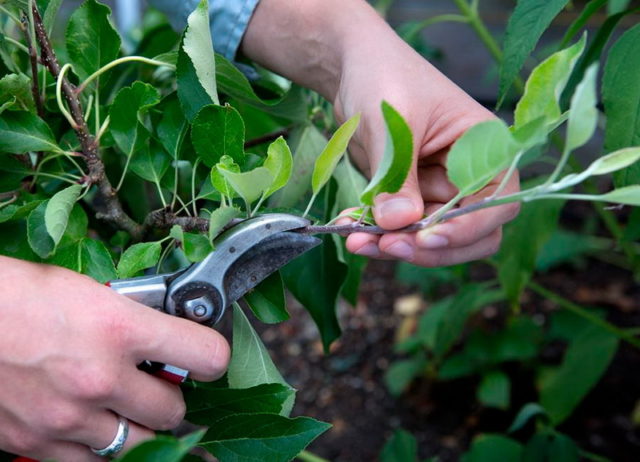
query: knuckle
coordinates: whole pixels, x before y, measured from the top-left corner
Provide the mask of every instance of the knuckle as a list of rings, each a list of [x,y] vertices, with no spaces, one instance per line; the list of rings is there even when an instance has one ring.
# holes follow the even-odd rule
[[[114,310],[105,310],[98,324],[100,327],[100,334],[103,338],[108,339],[118,349],[128,348],[132,344],[132,340],[134,337],[134,328],[132,320],[122,312]]]
[[[70,406],[65,406],[61,405],[51,407],[43,417],[42,423],[45,429],[48,433],[68,435],[83,427],[83,416],[80,411]]]
[[[74,388],[74,396],[83,399],[91,401],[105,401],[113,396],[117,382],[114,374],[110,374],[106,368],[92,367],[85,368],[80,372],[76,373]]]
[[[179,426],[182,422],[186,414],[186,405],[184,401],[180,400],[175,406],[165,421],[161,423],[157,430],[165,431],[173,429]]]

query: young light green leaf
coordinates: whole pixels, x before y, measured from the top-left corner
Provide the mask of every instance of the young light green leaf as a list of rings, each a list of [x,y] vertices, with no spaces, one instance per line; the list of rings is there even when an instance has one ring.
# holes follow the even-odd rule
[[[208,105],[201,109],[194,120],[191,133],[191,140],[198,156],[207,166],[212,167],[225,155],[230,157],[241,166],[244,162],[244,146],[245,128],[243,119],[236,109],[228,104],[224,106]]]
[[[51,256],[55,251],[55,243],[49,234],[45,222],[45,214],[49,200],[40,203],[29,215],[27,221],[27,234],[28,242],[33,251],[41,258],[45,259]]]
[[[277,383],[289,386],[273,363],[266,348],[243,312],[238,306],[234,304],[233,329],[233,343],[231,359],[228,370],[228,383],[231,388],[247,388],[263,384]]]
[[[237,194],[244,199],[247,204],[250,204],[256,200],[269,188],[273,181],[273,178],[270,171],[264,167],[260,167],[248,172],[237,173],[227,169],[227,168],[218,164],[218,170]]]
[[[479,123],[466,131],[455,143],[448,154],[447,167],[449,179],[459,190],[462,195],[471,195],[484,187],[494,178],[511,164],[519,151],[520,147],[506,125],[502,120],[495,119]]]
[[[534,49],[540,37],[558,14],[567,4],[569,0],[519,0],[508,22],[504,42],[504,56],[500,70],[499,103],[503,102],[511,85],[518,75],[527,58]]]
[[[550,124],[561,116],[559,101],[561,95],[570,77],[571,73],[583,51],[586,43],[586,35],[581,40],[572,46],[553,54],[534,69],[526,84],[524,93],[515,110],[515,128],[520,127],[541,117],[545,117]]]
[[[625,10],[628,6],[630,2],[630,0],[609,0],[608,3],[608,13],[610,16],[616,14],[617,14]]]
[[[616,189],[606,194],[593,196],[589,196],[589,199],[634,206],[640,206],[640,185],[632,185]]]
[[[381,107],[387,130],[387,140],[383,157],[374,176],[359,198],[363,205],[373,205],[374,197],[381,193],[394,193],[400,190],[406,179],[412,165],[413,151],[413,137],[410,128],[402,116],[388,103],[384,101]]]
[[[240,210],[234,207],[220,207],[211,213],[209,221],[209,234],[208,232],[209,239],[212,244],[214,240],[221,232],[232,220],[240,215]]]
[[[196,8],[189,16],[187,21],[188,26],[185,32],[182,47],[192,62],[200,84],[214,104],[219,104],[216,82],[216,67],[215,58],[210,26],[210,19],[209,4],[208,0],[201,0]]]
[[[360,121],[361,115],[357,114],[345,122],[333,135],[320,155],[316,160],[312,178],[312,184],[313,194],[317,195],[322,188],[331,177],[338,163],[346,151],[349,143],[359,125]]]
[[[48,202],[45,213],[45,224],[47,231],[53,240],[55,245],[57,246],[66,230],[70,214],[82,190],[82,185],[73,185],[55,194]]]
[[[87,0],[80,7],[76,8],[69,21],[66,32],[66,46],[69,57],[74,66],[74,70],[83,80],[105,65],[116,59],[120,51],[121,41],[120,37],[110,22],[109,18],[111,11],[108,7],[94,0]]]
[[[286,309],[286,304],[283,281],[279,272],[275,272],[263,281],[256,287],[245,295],[244,299],[256,317],[261,321],[265,323],[275,324],[287,320],[290,316]]]
[[[628,147],[640,145],[640,87],[638,83],[640,79],[640,23],[624,33],[610,49],[604,71],[602,86],[603,102],[607,121],[605,135],[605,150],[609,152]],[[615,184],[619,187],[640,183],[640,165],[635,165],[614,175]]]
[[[236,196],[235,192],[223,175],[219,170],[222,168],[235,173],[240,173],[240,169],[239,165],[235,163],[231,157],[227,156],[222,156],[219,163],[214,166],[211,171],[210,178],[212,186],[219,192],[226,197],[232,198]]]
[[[142,270],[156,265],[160,258],[162,246],[160,242],[147,242],[135,244],[126,249],[121,257],[117,267],[117,271],[119,278],[127,278],[132,277]]]
[[[488,407],[492,407],[505,410],[509,407],[511,384],[508,376],[501,371],[491,371],[483,376],[477,390],[477,397],[479,402]]]
[[[385,444],[380,455],[380,462],[418,462],[418,447],[416,439],[412,434],[402,429],[399,429],[394,432],[392,436]]]
[[[293,157],[285,139],[281,136],[268,146],[267,157],[264,162],[263,166],[269,170],[274,179],[272,184],[263,196],[266,198],[285,186],[291,177],[293,162]]]
[[[631,147],[608,154],[594,161],[586,170],[590,175],[602,175],[617,171],[632,165],[640,160],[640,147]]]
[[[45,152],[63,152],[57,145],[52,132],[47,123],[34,114],[23,112],[15,112],[7,111],[0,115],[0,152],[19,154],[30,152],[44,151]]]
[[[207,432],[200,445],[216,456],[218,460],[228,462],[284,462],[292,460],[309,444],[322,433],[329,429],[330,425],[310,418],[300,417],[292,419],[274,414],[237,414],[222,419],[212,425]]]
[[[586,72],[583,81],[578,85],[572,98],[569,115],[567,129],[566,145],[565,150],[570,151],[578,148],[583,145],[592,137],[597,125],[598,115],[597,105],[596,82],[598,71],[598,65],[594,63]]]

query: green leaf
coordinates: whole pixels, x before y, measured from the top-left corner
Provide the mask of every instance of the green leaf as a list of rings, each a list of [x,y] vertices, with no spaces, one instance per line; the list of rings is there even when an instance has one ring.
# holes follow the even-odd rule
[[[81,241],[80,250],[80,260],[82,264],[81,272],[91,277],[101,284],[117,278],[117,273],[111,255],[108,250],[102,242],[86,238]]]
[[[628,6],[630,2],[630,0],[608,0],[608,13],[609,15],[613,15],[621,12],[625,10]]]
[[[374,197],[381,193],[394,193],[400,190],[406,179],[412,164],[413,150],[413,138],[411,130],[404,119],[391,105],[383,101],[382,110],[387,130],[387,139],[383,157],[374,176],[360,198],[363,205],[373,205]]]
[[[403,429],[399,429],[394,432],[392,436],[385,444],[380,455],[380,462],[418,462],[418,446],[415,437],[410,433]]]
[[[579,455],[579,449],[575,442],[566,436],[551,430],[542,430],[541,432],[534,435],[526,444],[522,458],[523,462],[537,462],[541,461],[558,462],[577,462],[582,459]]]
[[[47,123],[34,114],[23,112],[4,112],[0,117],[0,152],[19,154],[30,152],[44,151],[45,152],[59,152],[63,151],[57,145],[54,137]]]
[[[561,201],[539,201],[524,203],[518,217],[506,227],[502,246],[495,258],[498,264],[498,274],[500,282],[511,304],[517,305],[524,289],[531,277],[535,268],[537,256],[544,245],[550,238],[556,229],[560,211],[565,203]]]
[[[269,145],[267,152],[267,157],[264,162],[263,166],[269,170],[274,179],[272,184],[265,193],[265,198],[270,196],[277,191],[285,186],[291,177],[293,162],[293,157],[285,139],[280,137]]]
[[[413,357],[405,360],[394,361],[384,374],[384,381],[390,393],[394,396],[399,396],[405,391],[413,380],[426,372],[427,362],[426,357],[421,352]]]
[[[565,150],[570,151],[578,148],[586,143],[594,134],[598,120],[596,79],[598,74],[598,67],[596,63],[590,67],[585,74],[583,81],[578,85],[571,101],[570,112],[568,120],[566,142]]]
[[[174,160],[178,159],[180,151],[186,132],[187,123],[179,102],[175,93],[165,98],[161,104],[162,117],[156,128],[158,138],[161,143],[167,152],[171,155]]]
[[[497,461],[504,462],[521,462],[521,458],[523,450],[523,446],[514,440],[501,435],[484,434],[475,438],[469,451],[461,458],[462,462],[493,462]]]
[[[293,166],[291,178],[285,187],[276,193],[269,202],[269,206],[278,207],[291,208],[297,206],[307,197],[313,171],[315,161],[326,145],[327,141],[323,134],[313,124],[307,124],[293,131],[290,140],[291,145],[294,153],[293,158]]]
[[[148,137],[146,128],[143,125],[142,115],[150,108],[159,103],[160,97],[158,90],[149,84],[137,81],[132,86],[123,88],[118,92],[110,108],[110,130],[118,147],[130,158],[135,152]]]
[[[86,0],[81,6],[75,9],[69,21],[65,34],[67,51],[75,71],[81,78],[85,79],[99,69],[117,58],[120,50],[121,42],[120,36],[112,25],[109,19],[111,11],[108,7],[94,0]]]
[[[617,337],[597,326],[592,326],[570,343],[562,363],[558,369],[544,380],[540,388],[540,403],[547,412],[554,426],[565,420],[600,379],[610,364],[618,347],[619,341]]]
[[[504,56],[500,70],[499,103],[503,102],[511,85],[518,75],[526,60],[534,49],[542,34],[556,17],[564,8],[569,0],[519,0],[508,22],[504,42]]]
[[[240,215],[240,210],[234,207],[221,207],[211,212],[209,223],[209,240],[213,243],[214,240],[231,221]]]
[[[479,402],[485,406],[505,410],[509,408],[511,384],[508,376],[504,373],[500,371],[491,371],[483,376],[477,390],[477,397]]]
[[[50,0],[47,5],[44,11],[43,18],[43,23],[47,32],[51,35],[55,22],[58,12],[62,4],[63,0]]]
[[[586,25],[591,17],[596,13],[606,4],[611,1],[607,0],[590,0],[582,9],[578,17],[574,20],[566,31],[564,36],[560,44],[559,48],[566,48],[566,47],[580,30]]]
[[[119,278],[126,278],[134,276],[142,270],[154,266],[159,261],[162,247],[160,242],[147,242],[135,244],[126,249],[121,257],[117,267],[117,271]]]
[[[247,204],[250,204],[256,200],[269,188],[273,181],[273,178],[270,171],[264,167],[260,167],[248,172],[238,173],[234,172],[219,164],[217,169],[237,194],[244,199]]]
[[[335,241],[329,236],[324,236],[322,245],[314,248],[297,258],[281,269],[286,286],[298,301],[308,310],[319,329],[325,351],[329,350],[331,343],[340,336],[340,328],[336,314],[336,304],[347,274],[347,266],[339,260]]]
[[[204,430],[200,430],[178,439],[170,436],[160,435],[151,440],[144,441],[116,459],[116,462],[175,462],[183,460],[186,455],[197,445],[204,435]]]
[[[12,204],[4,207],[0,209],[0,223],[4,223],[9,221],[20,220],[24,218],[29,215],[31,211],[37,207],[42,201],[35,200],[27,203],[23,205],[18,205]]]
[[[588,196],[589,200],[594,200],[636,206],[640,206],[640,185],[632,185],[616,189],[608,193],[600,195]]]
[[[290,318],[290,316],[286,309],[286,303],[283,282],[279,272],[275,272],[263,281],[255,288],[244,296],[244,299],[254,314],[260,321],[271,324],[282,322]]]
[[[636,25],[624,33],[612,47],[609,53],[605,67],[602,85],[603,101],[607,121],[605,136],[605,150],[609,152],[628,147],[640,145],[640,87],[637,83],[640,79],[640,25]],[[636,165],[614,175],[616,186],[621,187],[640,183],[640,166]]]
[[[79,197],[83,187],[79,185],[73,185],[55,194],[48,202],[45,213],[45,222],[46,228],[56,247],[59,243],[66,229],[71,211],[76,202]]]
[[[528,403],[523,406],[516,416],[513,422],[509,428],[507,433],[512,433],[517,431],[521,429],[533,418],[538,416],[542,416],[546,417],[546,412],[544,408],[537,403]]]
[[[188,260],[194,263],[204,260],[214,249],[207,236],[203,234],[184,232],[183,239],[183,249]]]
[[[336,195],[336,208],[334,213],[339,213],[344,210],[359,205],[359,198],[366,187],[367,183],[366,179],[351,163],[347,156],[341,161],[336,168],[333,176],[335,179],[338,187]]]
[[[473,194],[483,188],[494,178],[511,164],[519,151],[519,147],[505,123],[501,120],[496,119],[482,122],[468,129],[453,145],[448,155],[447,166],[449,180],[457,187],[461,194],[465,196]]]
[[[559,102],[561,95],[578,60],[584,49],[586,42],[586,35],[581,40],[572,46],[553,54],[534,69],[526,84],[524,93],[515,110],[515,126],[520,127],[543,116],[550,124],[561,117],[561,112]]]
[[[208,0],[201,0],[196,8],[189,16],[187,21],[188,25],[184,35],[183,43],[181,48],[183,49],[192,62],[195,73],[201,86],[214,104],[219,104],[216,83],[216,65],[213,44],[211,34],[209,14],[209,5]]]
[[[45,259],[51,256],[55,251],[56,244],[50,236],[45,223],[45,214],[49,201],[42,201],[29,215],[27,221],[27,235],[29,244],[33,251],[41,258]]]
[[[146,146],[139,150],[133,158],[130,165],[131,170],[141,178],[159,185],[161,180],[169,168],[171,163],[171,157],[155,142],[151,142],[150,146]]]
[[[181,43],[178,52],[178,56],[176,68],[177,92],[180,103],[184,114],[189,121],[193,120],[202,108],[214,102],[203,87],[198,79],[194,65],[192,61],[183,48]]]
[[[265,414],[278,414],[282,411],[284,404],[292,398],[294,391],[290,388],[281,384],[260,384],[254,387],[242,389],[208,388],[203,387],[189,388],[185,389],[185,400],[187,404],[187,418],[190,422],[201,425],[209,425],[231,415],[256,413]]]
[[[316,196],[331,177],[338,163],[346,151],[350,141],[359,126],[361,115],[357,114],[345,122],[333,135],[316,161],[312,177],[312,184],[313,194]]]
[[[227,155],[240,165],[244,164],[244,148],[245,126],[242,118],[236,109],[228,104],[224,106],[208,105],[201,109],[193,121],[191,136],[192,143],[198,156],[207,166],[212,167],[220,161],[221,157]]]
[[[229,387],[234,388],[248,388],[263,384],[276,383],[288,386],[284,379],[273,363],[266,348],[243,312],[238,306],[234,304],[233,329],[233,340],[232,355],[227,374]]]
[[[200,445],[209,451],[221,461],[230,462],[287,462],[291,460],[316,438],[322,433],[329,429],[330,425],[310,418],[300,417],[292,419],[274,414],[241,414],[230,416],[220,420],[210,427]]]
[[[16,74],[7,74],[0,81],[0,105],[4,105],[9,102],[12,104],[3,107],[6,109],[15,107],[18,110],[30,112],[35,112],[35,105],[31,90],[31,81],[26,75]]]

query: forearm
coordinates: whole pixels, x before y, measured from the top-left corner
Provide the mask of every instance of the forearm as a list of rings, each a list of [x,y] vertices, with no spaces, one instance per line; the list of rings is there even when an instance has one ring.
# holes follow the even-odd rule
[[[302,85],[317,91],[330,101],[334,99],[347,63],[357,60],[356,54],[366,54],[375,53],[376,44],[400,40],[380,16],[363,0],[305,0],[293,2],[289,0],[261,0],[251,20],[241,46],[245,55],[260,64]]]

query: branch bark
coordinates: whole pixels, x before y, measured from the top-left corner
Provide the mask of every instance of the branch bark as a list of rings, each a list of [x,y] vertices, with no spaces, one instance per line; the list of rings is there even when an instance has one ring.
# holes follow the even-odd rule
[[[99,145],[89,131],[80,100],[74,86],[64,77],[62,83],[63,93],[73,119],[76,125],[74,129],[81,146],[84,160],[88,168],[88,176],[87,181],[97,186],[100,200],[100,211],[96,214],[97,218],[101,219],[129,233],[134,240],[141,240],[145,232],[144,226],[137,223],[125,212],[115,190],[106,175],[104,165],[99,156]],[[37,42],[40,46],[42,62],[57,81],[59,77],[61,68],[35,2],[32,9]]]

